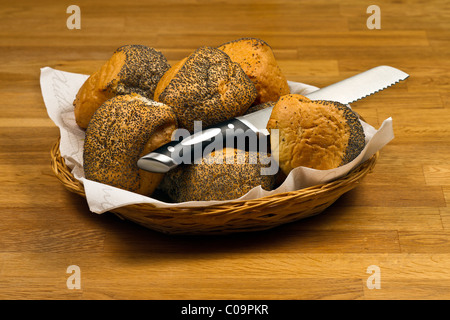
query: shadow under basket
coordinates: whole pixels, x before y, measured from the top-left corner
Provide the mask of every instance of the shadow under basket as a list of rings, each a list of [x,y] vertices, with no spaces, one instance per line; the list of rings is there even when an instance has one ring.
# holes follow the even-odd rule
[[[322,212],[336,201],[339,197],[357,186],[362,178],[373,170],[379,155],[379,152],[341,178],[328,183],[314,186],[295,191],[281,193],[251,200],[241,200],[201,207],[176,207],[160,208],[150,204],[134,204],[110,210],[119,217],[136,223],[150,229],[167,234],[184,234],[188,235],[211,234],[225,234],[266,230],[288,223],[316,215]],[[59,147],[60,143],[59,138],[51,149],[51,165],[56,176],[70,192],[86,197],[83,184],[75,179],[60,153]]]

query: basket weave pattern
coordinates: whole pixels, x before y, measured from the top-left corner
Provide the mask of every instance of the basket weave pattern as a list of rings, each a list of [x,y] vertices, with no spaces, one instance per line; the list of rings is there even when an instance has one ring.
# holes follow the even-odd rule
[[[153,230],[168,234],[223,234],[239,232],[259,231],[268,229],[318,214],[335,202],[340,196],[356,187],[362,178],[371,172],[377,161],[379,153],[376,154],[343,177],[332,182],[289,192],[282,193],[251,200],[241,200],[202,207],[180,207],[160,208],[150,204],[135,204],[115,209],[111,211],[123,219],[129,220]],[[68,190],[81,196],[86,197],[82,183],[75,179],[60,153],[58,138],[51,150],[51,166],[56,176]]]

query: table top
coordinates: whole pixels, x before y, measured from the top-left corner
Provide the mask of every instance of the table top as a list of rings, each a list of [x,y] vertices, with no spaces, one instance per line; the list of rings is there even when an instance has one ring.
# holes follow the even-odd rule
[[[378,2],[378,10],[370,11],[365,4],[355,0],[313,2],[300,0],[200,1],[101,1],[78,1],[79,15],[64,3],[20,1],[3,6],[0,12],[0,147],[0,198],[2,222],[0,228],[0,299],[363,299],[448,299],[450,295],[450,8],[447,1]],[[172,64],[202,45],[215,46],[241,37],[259,37],[271,45],[281,69],[288,79],[322,87],[378,65],[394,66],[408,73],[410,79],[355,103],[351,106],[376,128],[389,116],[393,119],[395,138],[382,149],[374,170],[355,188],[342,196],[320,215],[261,232],[208,237],[169,236],[147,229],[109,213],[91,213],[85,199],[67,190],[53,174],[50,164],[50,150],[60,133],[46,112],[39,85],[40,68],[47,66],[70,72],[91,74],[105,62],[116,48],[125,44],[144,44],[161,50]]]

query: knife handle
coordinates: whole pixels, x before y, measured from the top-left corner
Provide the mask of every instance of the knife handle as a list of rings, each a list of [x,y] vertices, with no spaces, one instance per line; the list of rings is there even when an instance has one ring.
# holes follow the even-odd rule
[[[173,140],[144,156],[139,159],[137,163],[139,168],[150,172],[165,173],[175,168],[182,163],[187,164],[198,163],[204,155],[211,151],[226,147],[230,147],[230,143],[233,143],[232,147],[251,149],[258,148],[254,143],[249,143],[250,139],[247,139],[245,145],[242,143],[242,139],[235,139],[247,134],[258,136],[256,131],[242,121],[234,117],[233,119],[208,127],[202,130],[197,131],[181,140]],[[236,140],[238,140],[238,146],[236,146]]]

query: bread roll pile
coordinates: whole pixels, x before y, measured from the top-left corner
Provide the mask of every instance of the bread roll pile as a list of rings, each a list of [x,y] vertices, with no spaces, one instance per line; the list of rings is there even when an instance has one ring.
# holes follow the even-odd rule
[[[171,66],[163,54],[156,49],[141,45],[129,45],[118,48],[104,65],[89,77],[80,89],[74,101],[75,122],[86,132],[83,154],[85,178],[148,196],[154,195],[156,191],[162,192],[174,202],[235,199],[240,197],[257,185],[271,191],[295,166],[304,165],[320,169],[334,167],[344,164],[354,158],[364,145],[364,137],[356,114],[347,107],[339,104],[325,101],[308,101],[306,97],[290,94],[288,83],[277,63],[271,47],[261,39],[251,38],[241,38],[223,44],[217,47],[201,47]],[[193,131],[195,121],[202,121],[203,128],[270,106],[275,106],[266,129],[279,129],[280,142],[271,138],[270,144],[279,154],[276,159],[281,169],[274,175],[261,175],[261,168],[267,165],[260,162],[258,154],[235,149],[217,150],[203,157],[199,164],[183,164],[165,174],[148,172],[137,168],[138,159],[170,141],[175,130],[181,128]]]

